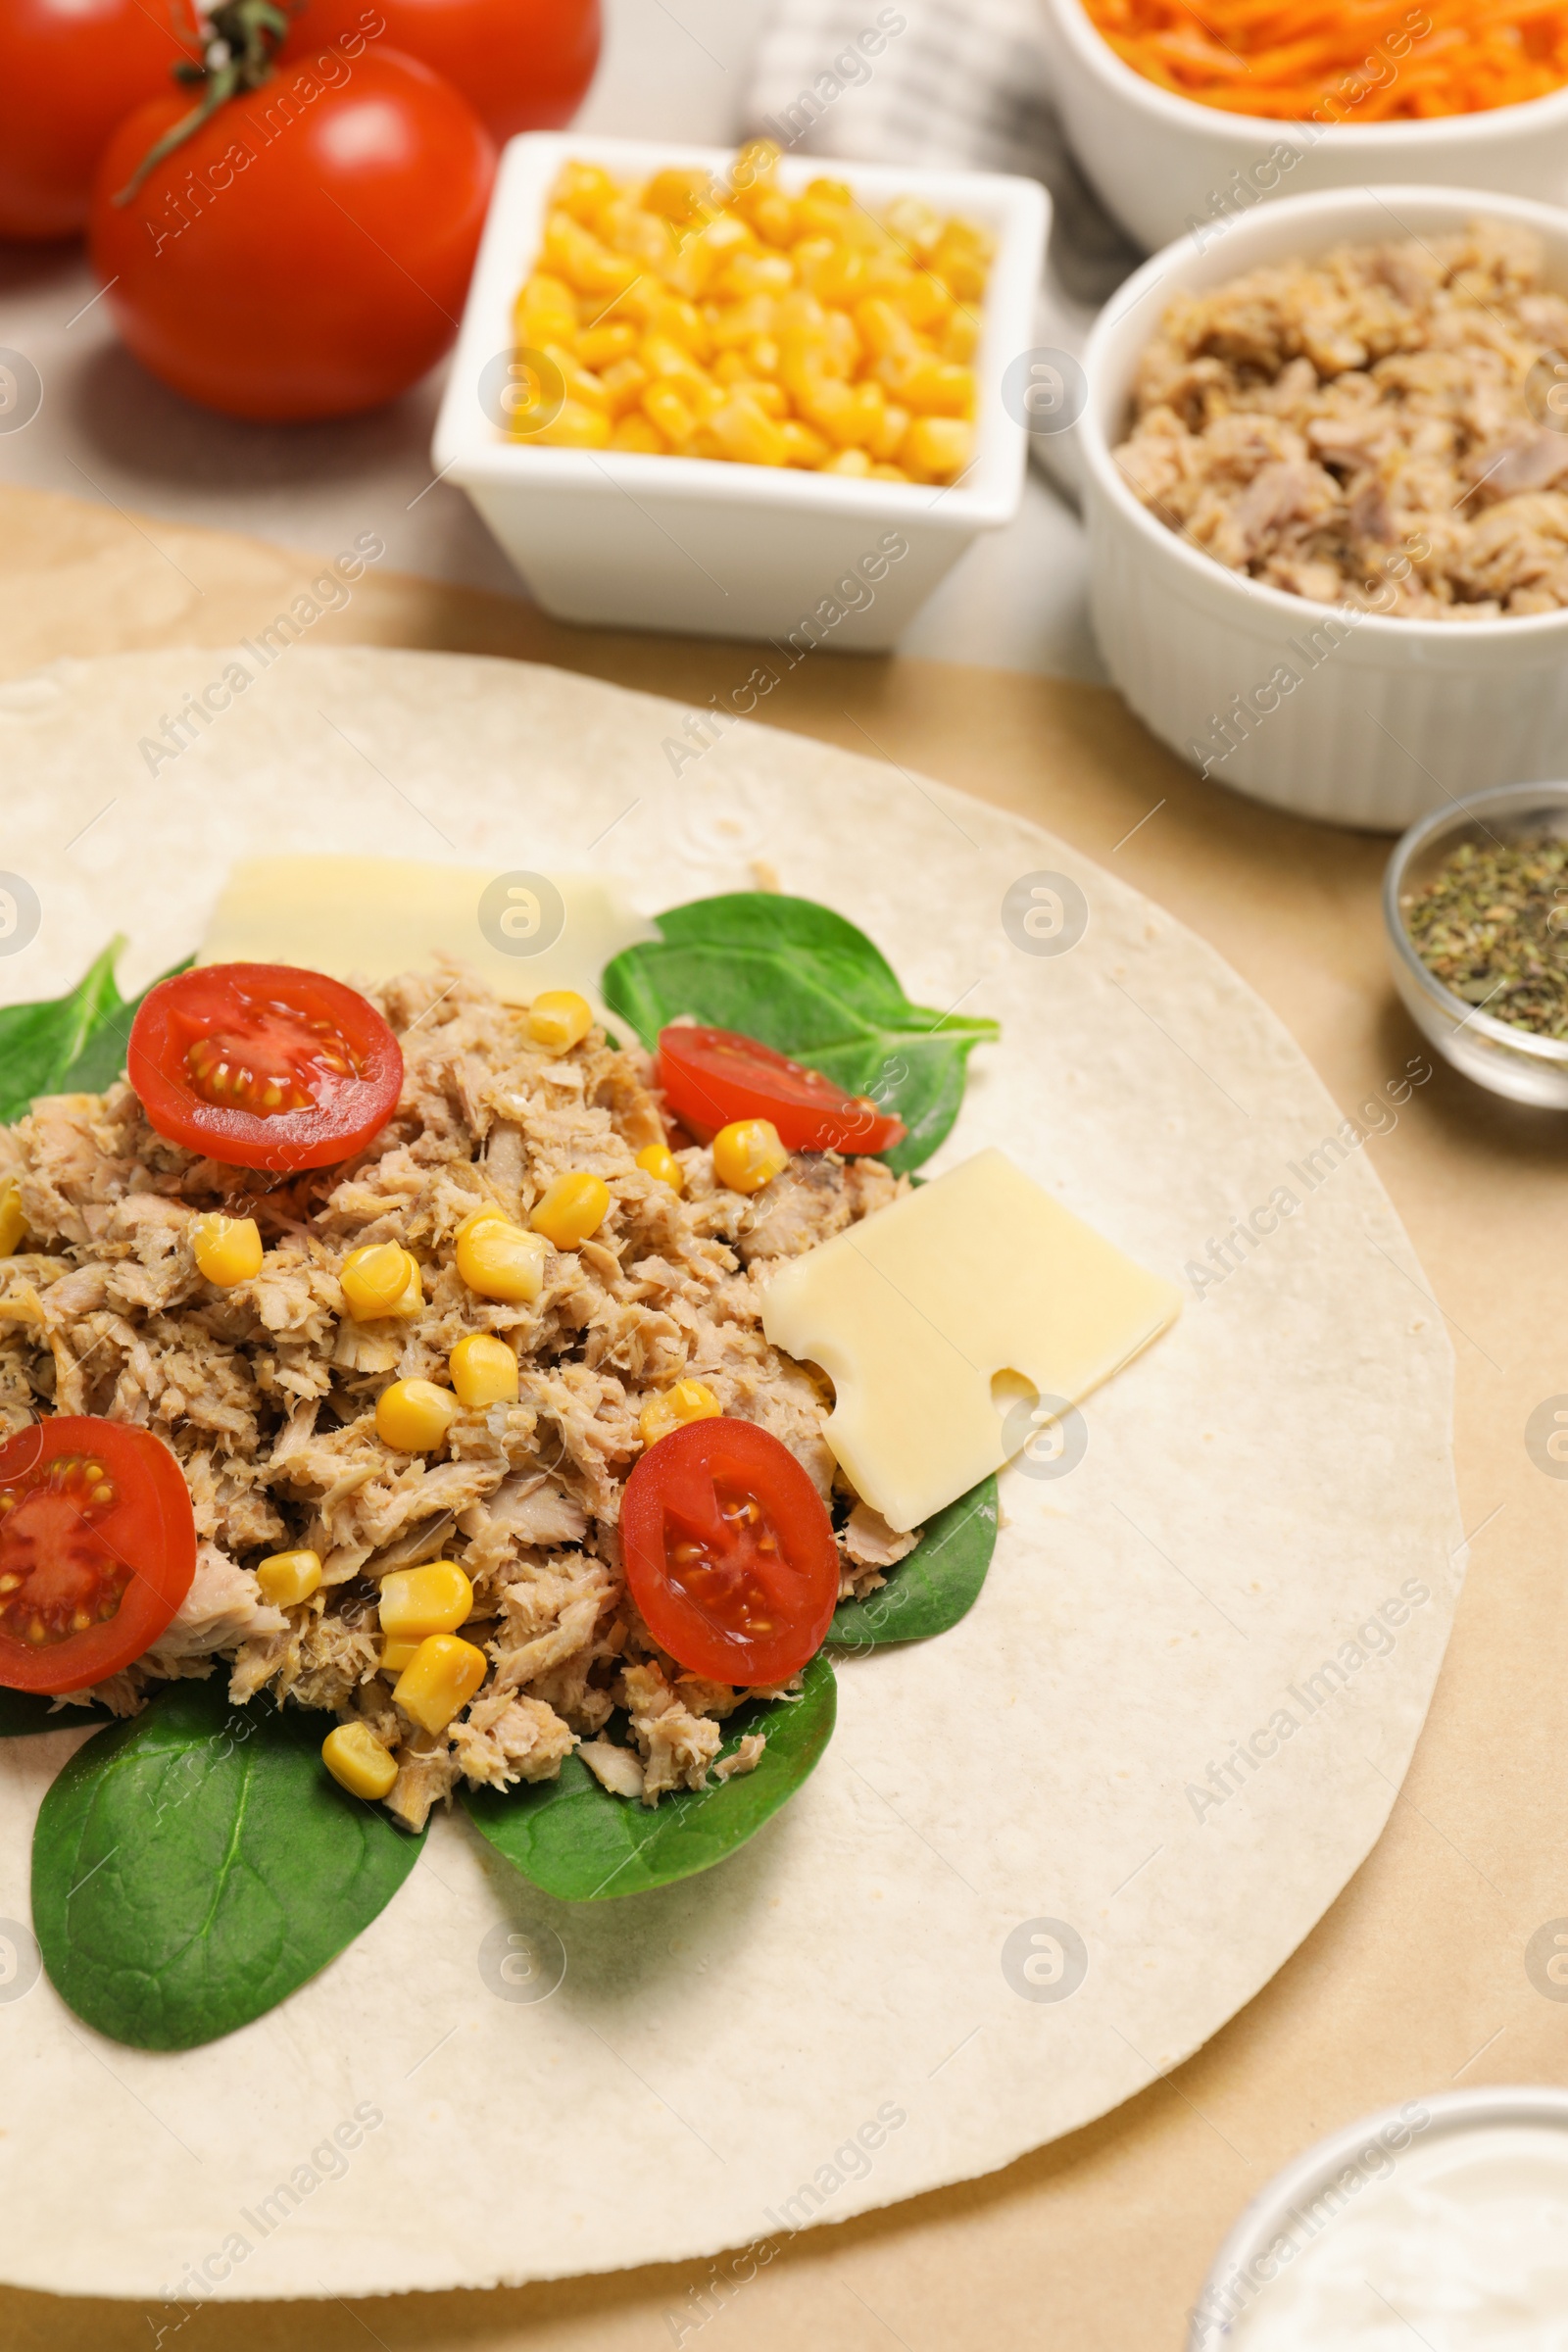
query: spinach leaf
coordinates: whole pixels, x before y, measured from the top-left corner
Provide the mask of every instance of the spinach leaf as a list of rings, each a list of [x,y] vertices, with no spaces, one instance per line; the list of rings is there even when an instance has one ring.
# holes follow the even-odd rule
[[[999,1026],[989,1018],[943,1013],[908,1003],[892,969],[871,942],[850,922],[812,902],[774,894],[738,893],[688,903],[657,917],[662,938],[627,949],[605,968],[603,996],[652,1050],[661,1028],[680,1014],[742,1032],[818,1068],[851,1093],[868,1095],[903,1118],[909,1133],[883,1156],[896,1173],[912,1169],[929,1157],[950,1130],[962,1100],[967,1054],[976,1044],[996,1040]]]
[[[564,1761],[558,1781],[533,1784],[509,1792],[464,1786],[462,1799],[479,1831],[532,1884],[563,1900],[583,1901],[640,1892],[695,1875],[715,1865],[744,1844],[808,1777],[828,1743],[836,1716],[836,1689],[832,1668],[820,1654],[806,1668],[804,1693],[795,1701],[754,1703],[730,1718],[720,1755],[732,1753],[745,1731],[764,1729],[768,1740],[760,1765],[751,1774],[699,1790],[666,1793],[654,1808],[610,1794],[575,1754]]]
[[[124,940],[117,938],[107,947],[74,989],[62,998],[30,1004],[0,1007],[0,1124],[8,1124],[24,1115],[34,1100],[47,1095],[70,1092],[101,1093],[122,1073],[131,1025],[147,992],[124,1001],[115,979],[115,965]],[[187,958],[172,970],[185,970],[194,959]]]
[[[74,1705],[55,1710],[51,1696],[0,1688],[0,1739],[86,1727],[93,1728],[114,1720],[109,1711],[96,1703],[89,1706]]]
[[[122,1008],[122,1002],[114,977],[114,965],[122,941],[117,938],[103,951],[74,989],[62,998],[33,1004],[0,1007],[0,1122],[9,1123],[22,1116],[36,1097],[65,1090],[66,1075],[82,1055],[96,1030]]]
[[[400,1831],[383,1811],[347,1795],[328,1775],[318,1756],[323,1717],[289,1708],[230,1706],[220,1678],[171,1684],[140,1717],[94,1737],[64,1769],[44,1798],[33,1842],[33,1923],[50,1980],[79,2018],[113,2038],[147,2049],[184,2049],[232,2032],[277,2004],[325,1965],[378,1915],[414,1867],[422,1841]]]
[[[827,1642],[855,1650],[929,1638],[947,1631],[966,1614],[977,1597],[992,1559],[998,1528],[998,1487],[993,1474],[932,1518],[914,1550],[888,1572],[887,1582],[863,1599],[842,1601],[831,1620]]]

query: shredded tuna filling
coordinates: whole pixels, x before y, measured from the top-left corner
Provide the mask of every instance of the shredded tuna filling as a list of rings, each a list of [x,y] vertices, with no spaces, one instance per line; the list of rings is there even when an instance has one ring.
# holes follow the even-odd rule
[[[516,1013],[455,967],[368,990],[401,1039],[408,1075],[397,1114],[365,1154],[346,1167],[305,1172],[282,1187],[197,1157],[154,1134],[131,1088],[45,1100],[0,1139],[0,1172],[18,1176],[29,1248],[0,1264],[0,1436],[52,1411],[99,1414],[152,1428],[183,1464],[201,1544],[192,1592],[155,1648],[91,1694],[132,1715],[162,1680],[227,1668],[232,1698],[290,1700],[367,1722],[400,1765],[388,1807],[416,1829],[461,1780],[500,1787],[554,1777],[574,1748],[615,1794],[643,1801],[756,1767],[763,1733],[715,1765],[724,1720],[752,1693],[689,1675],[652,1642],[624,1589],[616,1535],[621,1490],[641,1450],[640,1407],[683,1376],[707,1383],[725,1411],[769,1429],[839,1507],[844,1595],[865,1593],[912,1544],[841,1493],[823,1432],[832,1399],[817,1374],[769,1348],[759,1319],[768,1269],[888,1203],[903,1187],[878,1161],[805,1154],[753,1199],[716,1185],[708,1149],[683,1150],[684,1197],[635,1166],[636,1152],[666,1134],[642,1053],[609,1048],[600,1029],[559,1058],[531,1044]],[[403,1716],[379,1668],[378,1580],[390,1570],[454,1558],[473,1582],[476,1610],[462,1630],[491,1660],[484,1685],[447,1731],[431,1736]],[[572,1168],[600,1174],[612,1197],[603,1227],[577,1250],[552,1251],[541,1297],[529,1306],[490,1303],[469,1293],[453,1264],[456,1228],[479,1205],[496,1203],[522,1222],[553,1178]],[[445,1378],[451,1348],[471,1331],[502,1335],[519,1353],[520,1401],[459,1414],[441,1450],[424,1457],[389,1450],[374,1432],[375,1398],[394,1378]],[[352,1321],[338,1280],[350,1250],[397,1241],[419,1260],[426,1304],[413,1321]],[[221,1294],[201,1279],[190,1249],[190,1220],[216,1206],[256,1216],[268,1249],[257,1278]],[[286,1612],[264,1600],[253,1568],[267,1554],[302,1546],[322,1557],[321,1590]]]
[[[1320,604],[1347,604],[1401,617],[1459,620],[1549,612],[1568,606],[1568,299],[1544,287],[1540,240],[1522,227],[1478,220],[1458,234],[1337,249],[1319,259],[1264,267],[1205,294],[1173,301],[1138,367],[1130,433],[1114,455],[1131,489],[1169,527],[1224,565]]]

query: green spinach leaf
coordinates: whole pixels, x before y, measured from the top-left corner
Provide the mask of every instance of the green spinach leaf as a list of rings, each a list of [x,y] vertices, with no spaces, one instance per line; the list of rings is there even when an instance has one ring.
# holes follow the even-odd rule
[[[703,1789],[665,1794],[655,1808],[610,1794],[575,1754],[564,1761],[558,1781],[537,1783],[510,1792],[464,1786],[462,1799],[479,1831],[532,1884],[563,1900],[585,1901],[640,1892],[695,1875],[715,1865],[744,1844],[808,1777],[828,1743],[836,1715],[836,1688],[831,1665],[820,1655],[806,1668],[803,1695],[791,1702],[758,1702],[729,1718],[721,1755],[732,1753],[744,1732],[764,1729],[767,1745],[755,1772]]]
[[[53,1699],[47,1695],[0,1688],[0,1738],[14,1737],[80,1728],[93,1728],[114,1720],[109,1711],[96,1703],[89,1706],[75,1705],[55,1710]]]
[[[863,1599],[842,1601],[832,1619],[827,1638],[829,1643],[856,1650],[929,1638],[947,1631],[966,1614],[977,1597],[992,1559],[998,1528],[998,1486],[993,1474],[932,1518],[914,1550],[888,1572],[887,1582]]]
[[[976,1044],[996,1040],[999,1026],[989,1018],[944,1013],[908,1003],[891,967],[864,934],[843,918],[810,901],[771,894],[740,893],[692,902],[658,916],[661,940],[635,945],[612,960],[602,977],[605,999],[651,1050],[662,1027],[681,1014],[743,1033],[816,1067],[852,1093],[869,1095],[905,1119],[907,1137],[882,1156],[897,1173],[912,1169],[928,1158],[947,1135],[962,1101],[967,1055]]]
[[[323,1717],[289,1708],[231,1706],[217,1679],[174,1682],[139,1716],[88,1740],[54,1782],[40,1809],[33,1848],[33,1922],[46,1969],[59,1993],[84,2022],[115,2039],[148,2049],[184,2049],[232,2032],[276,2005],[324,1966],[377,1917],[413,1868],[423,1841],[400,1831],[383,1810],[348,1796],[326,1774],[319,1753]]]
[[[122,1073],[131,1025],[147,991],[128,1001],[121,997],[114,968],[124,940],[117,938],[107,947],[73,990],[60,999],[30,1004],[0,1007],[0,1125],[22,1118],[38,1097],[65,1092],[101,1093]],[[194,959],[187,958],[172,970],[185,970]]]

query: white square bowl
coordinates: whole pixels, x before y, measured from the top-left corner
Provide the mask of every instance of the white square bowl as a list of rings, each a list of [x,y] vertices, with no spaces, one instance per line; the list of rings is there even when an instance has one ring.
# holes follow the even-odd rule
[[[1003,402],[1004,369],[1034,343],[1033,316],[1049,220],[1049,199],[1041,185],[1021,177],[784,158],[780,181],[792,193],[825,172],[846,181],[873,215],[904,194],[987,225],[998,238],[975,365],[979,397],[975,460],[958,484],[943,489],[698,459],[533,446],[507,439],[480,396],[484,369],[514,349],[513,305],[541,246],[549,192],[564,162],[581,158],[629,182],[665,167],[703,166],[722,180],[734,159],[732,150],[564,133],[527,133],[510,142],[503,156],[435,436],[432,461],[438,472],[464,487],[542,607],[569,622],[780,641],[809,626],[809,641],[861,652],[886,651],[977,533],[1008,523],[1021,504],[1028,432]],[[854,576],[853,608],[835,591]]]

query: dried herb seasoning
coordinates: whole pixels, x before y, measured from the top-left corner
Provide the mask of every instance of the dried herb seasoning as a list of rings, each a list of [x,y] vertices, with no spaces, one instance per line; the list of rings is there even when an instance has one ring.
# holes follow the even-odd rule
[[[1544,835],[1505,842],[1462,842],[1424,888],[1400,898],[1405,928],[1424,964],[1450,992],[1489,1016],[1553,1039],[1568,1039],[1568,840]]]

